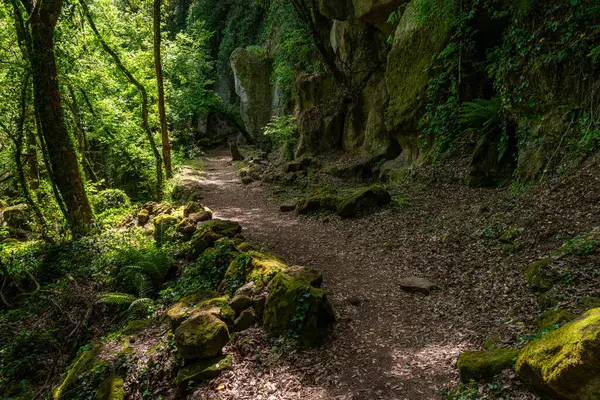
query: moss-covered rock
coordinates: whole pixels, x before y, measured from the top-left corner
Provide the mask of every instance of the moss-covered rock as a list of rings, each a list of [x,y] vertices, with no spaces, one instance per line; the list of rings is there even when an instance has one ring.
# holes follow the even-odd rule
[[[512,367],[513,363],[519,352],[519,349],[503,348],[499,348],[481,351],[467,351],[460,354],[457,361],[457,366],[461,381],[466,383],[472,380],[478,381],[484,379],[488,379],[498,374],[505,369]]]
[[[290,333],[299,339],[304,345],[313,345],[318,343],[322,340],[325,329],[335,319],[333,309],[327,298],[325,291],[311,286],[309,280],[288,275],[284,271],[275,276],[268,286],[268,294],[263,315],[263,324],[268,331],[274,334]]]
[[[215,219],[204,222],[199,226],[197,228],[190,242],[193,254],[195,256],[202,254],[205,250],[211,247],[219,240],[223,238],[238,238],[243,239],[241,226],[238,222]]]
[[[200,235],[206,232],[213,232],[217,234],[222,237],[235,238],[241,238],[242,228],[240,224],[233,221],[214,219],[203,223],[198,227],[198,231]]]
[[[186,360],[210,358],[221,354],[222,348],[229,342],[229,332],[226,324],[214,315],[213,310],[209,309],[202,309],[196,311],[177,328],[174,335],[177,348],[181,357]]]
[[[173,239],[176,229],[179,224],[181,220],[177,217],[172,215],[161,215],[153,219],[154,231],[153,235],[156,242],[159,246]]]
[[[124,400],[124,380],[120,375],[113,374],[106,378],[100,387],[97,393],[96,398],[98,400]]]
[[[247,308],[241,312],[239,316],[235,319],[235,329],[237,332],[245,330],[255,325],[258,319],[256,311],[252,308]]]
[[[321,273],[313,269],[302,266],[292,266],[285,269],[286,274],[298,279],[304,279],[309,281],[310,285],[319,288],[321,287],[323,280]]]
[[[354,217],[360,212],[375,206],[381,206],[389,204],[391,201],[391,195],[384,189],[380,186],[374,185],[369,187],[358,190],[340,201],[337,207],[338,214],[343,217]]]
[[[257,251],[248,251],[250,252],[240,254],[232,261],[227,270],[221,289],[226,291],[232,295],[236,290],[248,282],[253,281],[256,286],[256,290],[262,290],[275,275],[281,271],[285,270],[287,267],[286,261],[275,255]]]
[[[53,392],[53,400],[75,399],[79,400],[96,398],[104,400],[119,400],[124,397],[117,397],[123,393],[119,383],[119,379],[115,379],[114,371],[118,370],[118,365],[122,359],[133,351],[130,346],[129,337],[115,339],[105,342],[97,343],[82,353],[72,365],[63,381]]]
[[[312,195],[311,197],[305,200],[296,207],[297,214],[307,214],[312,213],[329,211],[330,212],[334,212],[337,210],[337,206],[339,202],[339,197],[334,194],[324,192],[320,192]]]
[[[187,387],[188,385],[200,382],[217,377],[223,371],[233,369],[233,361],[231,355],[223,355],[198,361],[183,368],[177,373],[176,382],[178,386],[183,386]]]
[[[96,358],[102,349],[102,346],[97,345],[83,352],[71,367],[65,378],[59,386],[53,391],[53,400],[68,399],[74,397],[70,394],[70,390],[74,387],[78,380],[83,378],[91,372],[105,368],[106,364],[103,360]]]
[[[573,321],[529,344],[522,350],[518,357],[516,367],[518,375],[542,396],[548,396],[552,398],[564,398],[572,400],[591,400],[600,398],[600,359],[598,355],[600,351],[600,307],[589,311]]]
[[[199,203],[195,201],[190,201],[185,205],[183,209],[183,213],[184,217],[188,217],[191,215],[189,214],[197,213],[204,210],[203,206]]]
[[[564,310],[557,310],[553,309],[546,312],[540,317],[537,319],[536,323],[538,327],[542,331],[554,325],[564,324],[562,323],[568,322],[576,318],[576,315],[568,311]]]
[[[253,302],[252,298],[246,295],[242,294],[238,294],[233,297],[229,303],[231,307],[234,311],[237,317],[237,315],[238,315],[244,310],[252,306]]]
[[[144,225],[148,223],[150,216],[150,212],[146,209],[142,209],[137,213],[136,217],[137,217],[138,224],[143,226]]]
[[[169,310],[164,314],[164,318],[170,322],[172,331],[174,331],[196,311],[210,308],[212,313],[227,324],[232,326],[235,317],[235,313],[229,304],[229,297],[225,295],[218,295],[215,291],[205,290],[185,297],[169,308]],[[218,312],[212,309],[216,307]]]
[[[556,274],[551,268],[552,264],[554,260],[551,258],[545,258],[531,264],[526,271],[526,279],[529,285],[534,289],[540,291],[544,291],[550,289],[557,279]]]
[[[207,300],[218,297],[218,293],[208,290],[207,291],[203,291],[187,296],[183,298],[172,306],[165,312],[164,317],[166,319],[170,322],[173,332],[184,320],[188,318],[192,311],[195,310],[198,305]]]

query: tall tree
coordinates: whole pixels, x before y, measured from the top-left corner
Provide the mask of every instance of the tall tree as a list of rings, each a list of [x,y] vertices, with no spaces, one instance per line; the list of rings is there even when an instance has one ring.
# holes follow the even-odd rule
[[[59,192],[59,202],[62,200],[66,207],[65,216],[74,235],[87,234],[93,222],[94,215],[85,190],[76,152],[68,132],[64,117],[58,81],[58,76],[54,51],[54,33],[62,8],[62,0],[20,0],[27,14],[28,28],[26,28],[18,4],[13,2],[17,27],[21,35],[26,41],[33,76],[34,104],[37,118],[41,132],[40,139],[47,150],[47,156],[53,180]]]
[[[171,178],[173,174],[172,172],[171,149],[167,124],[165,107],[164,90],[163,73],[161,55],[161,0],[154,0],[153,22],[154,44],[154,61],[156,73],[158,93],[158,105],[161,131],[162,145],[162,151],[166,174],[166,178]]]
[[[142,100],[142,124],[153,153],[155,158],[156,165],[157,187],[157,200],[162,200],[163,177],[162,168],[163,161],[149,126],[148,109],[148,95],[146,89],[141,82],[136,79],[122,62],[118,55],[107,43],[103,38],[96,26],[85,1],[80,1],[84,15],[94,34],[100,43],[105,52],[109,54],[118,68],[132,85],[133,84],[139,92]]]

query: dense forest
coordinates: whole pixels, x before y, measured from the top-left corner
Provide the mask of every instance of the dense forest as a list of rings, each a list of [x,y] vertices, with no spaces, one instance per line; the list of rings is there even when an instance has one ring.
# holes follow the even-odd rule
[[[591,0],[0,0],[0,399],[238,399],[393,400],[546,399],[599,400],[600,391],[600,1]]]

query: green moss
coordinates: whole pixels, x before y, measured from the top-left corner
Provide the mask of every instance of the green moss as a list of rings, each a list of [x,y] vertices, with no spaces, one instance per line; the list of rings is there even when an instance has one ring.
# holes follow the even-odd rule
[[[345,217],[355,217],[359,212],[372,207],[385,205],[391,203],[391,195],[382,186],[374,185],[369,187],[363,188],[342,199],[337,206],[337,211],[340,216]]]
[[[58,400],[68,398],[67,393],[78,380],[85,375],[95,370],[103,369],[107,365],[103,360],[99,360],[97,357],[103,346],[97,345],[92,348],[83,352],[83,353],[72,366],[67,375],[59,387],[53,392],[53,399]]]
[[[499,240],[504,243],[511,244],[520,237],[524,229],[519,227],[511,227],[505,231],[500,237]]]
[[[216,292],[208,290],[205,290],[185,297],[175,304],[164,314],[164,318],[168,319],[171,324],[171,328],[174,330],[182,323],[199,304],[206,300],[217,296]]]
[[[250,281],[254,281],[256,285],[257,290],[262,290],[275,275],[281,271],[285,270],[287,267],[286,261],[275,255],[257,251],[251,251],[241,254],[232,261],[225,275],[225,288],[231,295],[241,286]]]
[[[218,307],[220,311],[217,316],[227,323],[232,324],[235,317],[235,313],[229,305],[229,296],[226,295],[220,296],[215,292],[207,290],[185,297],[174,305],[165,313],[164,317],[170,321],[173,332],[188,318],[196,311],[205,308],[214,307]]]
[[[121,329],[121,333],[126,335],[135,333],[143,330],[149,327],[152,323],[152,319],[148,318],[140,319],[128,321],[126,325]]]
[[[589,400],[600,398],[600,360],[597,356],[600,346],[600,307],[587,312],[575,320],[531,343],[524,348],[519,355],[516,366],[518,375],[526,382],[533,386],[539,393],[563,396],[567,398]]]
[[[536,322],[540,330],[545,330],[553,325],[558,325],[572,320],[577,316],[572,313],[565,310],[553,310],[546,311]]]
[[[96,395],[96,400],[124,400],[124,382],[123,378],[117,375],[111,375],[104,380],[99,389]]]
[[[552,264],[553,260],[552,258],[546,258],[533,263],[527,268],[526,275],[526,280],[534,289],[542,291],[550,289],[553,285],[555,281],[556,277],[550,268]]]
[[[304,345],[313,345],[318,343],[322,338],[324,330],[334,319],[334,313],[324,290],[312,287],[307,279],[299,277],[293,277],[280,271],[271,281],[268,288],[269,294],[266,301],[263,319],[264,327],[270,332],[276,334],[288,333],[299,339]]]
[[[318,194],[320,195],[315,195],[305,200],[297,206],[296,211],[300,214],[305,214],[321,212],[330,211],[336,211],[339,199],[336,195],[328,194]]]
[[[229,370],[233,368],[233,361],[231,355],[224,355],[207,359],[196,362],[181,369],[177,375],[176,382],[178,386],[186,386],[192,383],[197,383],[205,380],[214,378],[220,374],[223,370]]]
[[[153,219],[154,229],[154,238],[156,242],[159,246],[173,239],[173,235],[176,230],[176,228],[180,222],[180,219],[174,216],[170,215],[161,215]]]
[[[493,349],[481,351],[467,351],[460,354],[457,361],[457,366],[459,373],[462,382],[468,382],[472,380],[478,381],[484,379],[492,378],[503,370],[511,367],[519,352],[519,349],[503,348]]]
[[[396,131],[400,126],[406,130],[417,127],[420,114],[423,110],[427,96],[427,89],[431,73],[434,69],[436,57],[444,48],[450,36],[450,30],[446,23],[439,21],[434,30],[426,24],[419,24],[419,2],[410,2],[403,14],[394,36],[393,46],[389,54],[385,78],[390,98],[388,110],[386,116],[386,125],[390,131]]]
[[[212,309],[205,309],[196,311],[175,330],[175,340],[177,348],[181,357],[187,360],[208,358],[216,356],[220,354],[223,347],[229,340],[229,333],[225,323],[215,316]]]

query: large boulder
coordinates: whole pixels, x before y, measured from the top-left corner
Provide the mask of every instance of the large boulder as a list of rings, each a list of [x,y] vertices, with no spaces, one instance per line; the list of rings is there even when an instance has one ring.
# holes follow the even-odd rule
[[[210,290],[206,290],[184,297],[168,309],[164,314],[164,318],[170,322],[172,331],[175,331],[193,312],[203,308],[217,307],[219,309],[217,316],[225,322],[232,322],[236,314],[228,304],[228,296],[220,296],[215,292]]]
[[[186,360],[210,358],[221,354],[222,348],[229,342],[229,332],[226,324],[221,320],[215,316],[212,309],[201,309],[196,311],[175,330],[175,341],[178,351],[182,358]]]
[[[235,91],[240,99],[240,108],[242,119],[248,132],[254,138],[260,141],[263,127],[269,122],[272,115],[273,92],[270,79],[272,66],[271,61],[267,55],[266,51],[261,51],[242,48],[237,48],[232,53],[230,59],[231,68],[234,74],[235,86]]]
[[[595,308],[587,312],[575,320],[531,343],[526,346],[519,355],[516,366],[518,376],[530,385],[539,395],[555,398],[574,400],[592,400],[600,398],[600,336],[600,308]]]
[[[274,277],[268,287],[269,294],[266,300],[263,317],[264,327],[273,334],[283,334],[288,333],[297,338],[305,345],[316,345],[322,340],[325,329],[335,319],[333,309],[327,298],[325,291],[311,286],[310,280],[300,276],[295,277],[282,272]]]
[[[338,214],[343,217],[355,217],[360,212],[373,207],[386,205],[391,202],[391,195],[384,189],[380,186],[375,185],[358,190],[340,201],[337,207]]]

